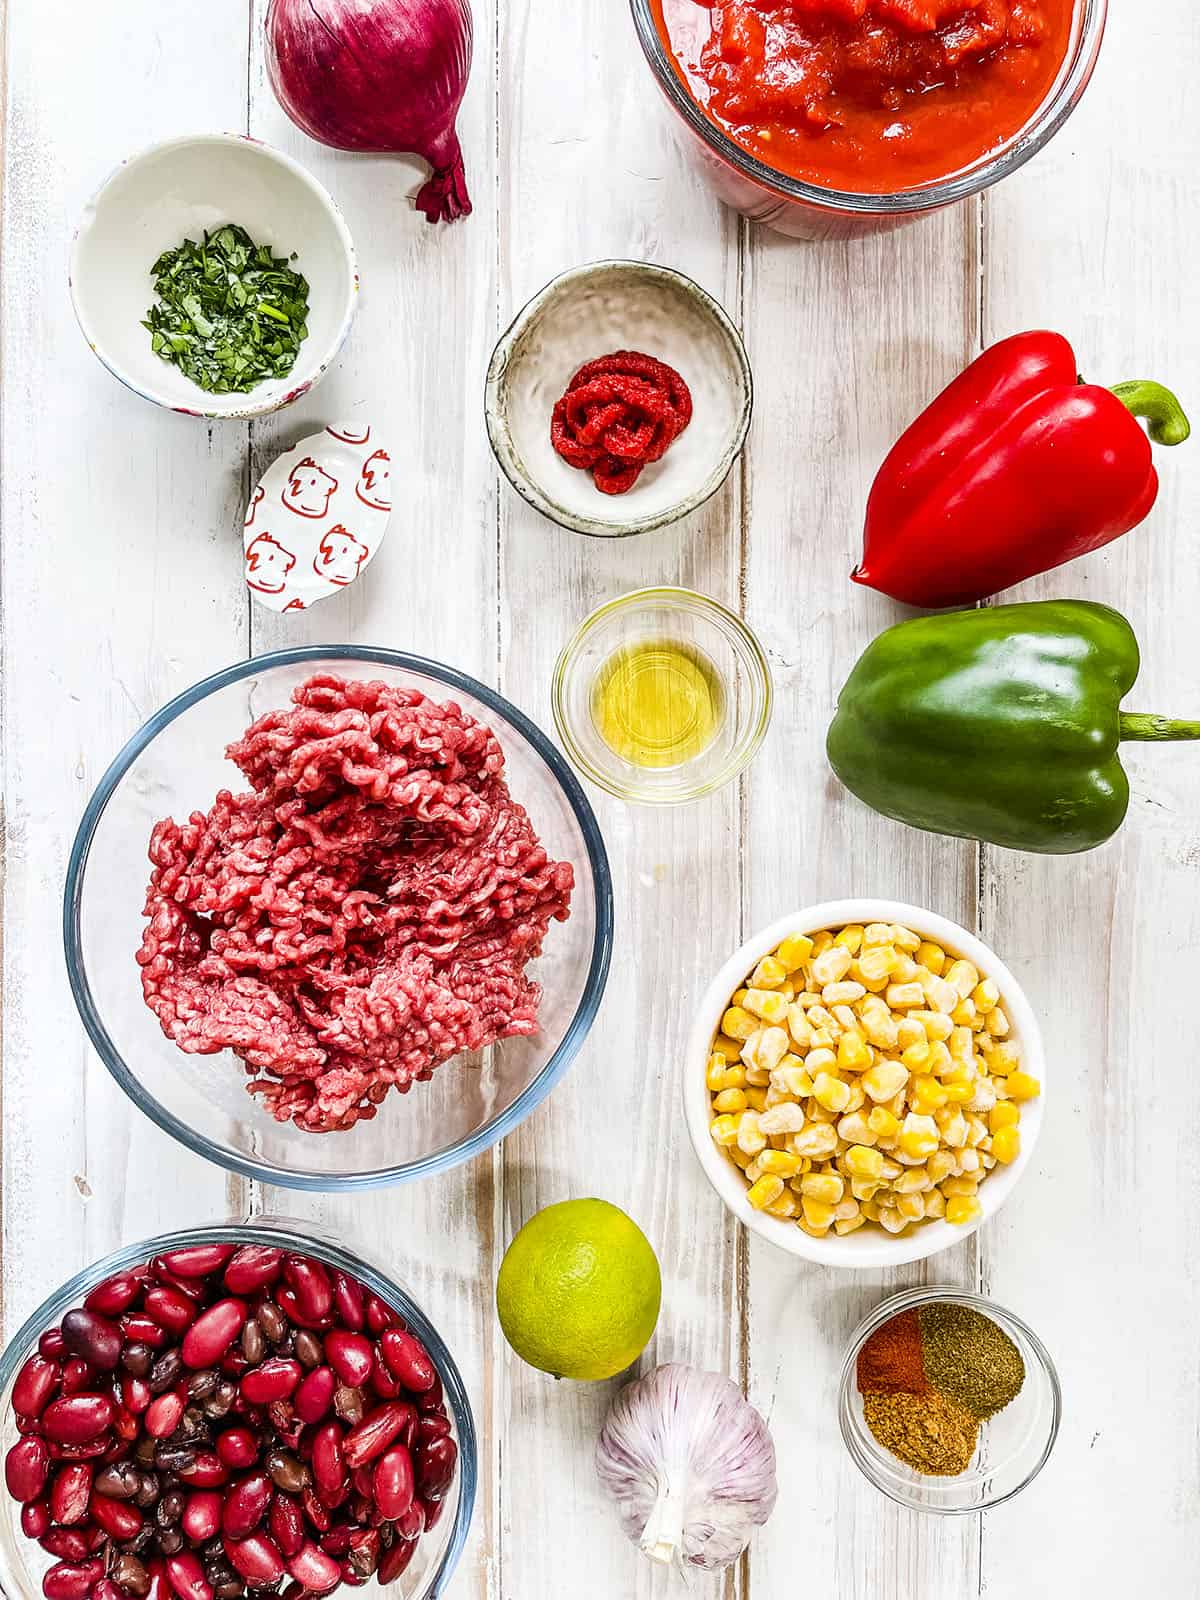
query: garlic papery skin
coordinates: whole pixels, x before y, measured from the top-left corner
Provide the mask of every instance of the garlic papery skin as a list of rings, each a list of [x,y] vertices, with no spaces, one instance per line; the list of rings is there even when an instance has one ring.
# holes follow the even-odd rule
[[[732,1565],[746,1547],[754,1530],[769,1519],[777,1498],[776,1463],[772,1439],[763,1418],[728,1377],[670,1363],[629,1385],[615,1400],[596,1445],[596,1467],[601,1482],[615,1501],[623,1530],[648,1558],[663,1564],[713,1571]]]

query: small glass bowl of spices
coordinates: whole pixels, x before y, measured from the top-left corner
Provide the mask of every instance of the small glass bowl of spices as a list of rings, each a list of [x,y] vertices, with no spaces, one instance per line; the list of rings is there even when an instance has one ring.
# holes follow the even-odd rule
[[[663,587],[636,591],[596,609],[578,628],[559,656],[551,689],[557,733],[569,757],[586,776],[613,795],[634,803],[675,804],[700,798],[726,785],[749,764],[767,733],[774,690],[766,657],[756,637],[738,617],[714,600],[689,590]]]
[[[1014,1314],[973,1293],[937,1286],[902,1292],[878,1306],[855,1331],[843,1369],[839,1397],[839,1422],[848,1451],[864,1475],[888,1497],[912,1510],[944,1514],[979,1512],[1012,1498],[1036,1478],[1053,1450],[1061,1419],[1061,1391],[1053,1361],[1038,1336]]]

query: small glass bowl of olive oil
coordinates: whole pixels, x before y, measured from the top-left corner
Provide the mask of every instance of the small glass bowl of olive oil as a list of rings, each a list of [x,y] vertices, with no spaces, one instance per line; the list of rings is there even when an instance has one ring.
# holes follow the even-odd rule
[[[673,804],[699,798],[725,785],[744,769],[760,746],[770,720],[773,692],[767,659],[755,636],[737,616],[712,599],[681,587],[639,590],[598,608],[579,627],[558,658],[553,685],[553,710],[558,735],[569,756],[585,775],[612,794],[631,802]]]

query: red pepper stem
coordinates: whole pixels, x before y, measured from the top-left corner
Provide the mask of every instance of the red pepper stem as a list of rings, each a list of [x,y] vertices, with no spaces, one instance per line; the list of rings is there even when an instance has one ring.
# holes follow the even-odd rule
[[[1200,721],[1170,719],[1159,715],[1121,712],[1119,717],[1121,741],[1144,741],[1155,742],[1200,740]]]
[[[1113,386],[1112,392],[1135,417],[1147,419],[1150,438],[1159,445],[1174,446],[1187,441],[1191,431],[1190,423],[1176,395],[1164,386],[1151,380],[1133,380]]]

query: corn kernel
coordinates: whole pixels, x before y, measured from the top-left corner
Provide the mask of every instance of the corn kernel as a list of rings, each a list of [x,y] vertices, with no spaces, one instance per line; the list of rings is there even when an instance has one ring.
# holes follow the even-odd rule
[[[784,1028],[775,1026],[758,1029],[742,1047],[742,1060],[748,1068],[769,1073],[775,1069],[789,1052],[789,1036]]]
[[[759,1068],[747,1066],[745,1070],[746,1085],[758,1088],[765,1088],[769,1085],[771,1074],[766,1068]]]
[[[805,1069],[814,1080],[819,1073],[829,1071],[836,1071],[837,1063],[837,1056],[832,1049],[818,1048],[809,1052],[805,1060]]]
[[[739,1007],[743,1005],[746,996],[748,992],[748,986],[743,986],[736,989],[731,999],[731,1005]]]
[[[933,1181],[930,1177],[926,1168],[922,1166],[910,1168],[901,1174],[895,1181],[893,1187],[895,1194],[900,1195],[929,1192],[933,1187]]]
[[[950,1017],[943,1013],[926,1010],[920,1010],[909,1013],[911,1019],[920,1023],[927,1039],[931,1041],[942,1042],[948,1039],[953,1029],[953,1023]]]
[[[913,1082],[910,1088],[910,1107],[919,1114],[928,1115],[943,1108],[949,1100],[948,1092],[935,1077],[928,1076],[918,1076]]]
[[[824,1239],[830,1231],[828,1227],[820,1228],[811,1226],[803,1216],[796,1218],[796,1226],[808,1236],[818,1239]]]
[[[800,1205],[794,1194],[785,1190],[779,1198],[765,1208],[767,1213],[783,1220],[792,1220],[798,1217],[800,1210]]]
[[[757,1112],[766,1111],[766,1095],[767,1091],[765,1086],[748,1086],[744,1091],[747,1103],[747,1108]]]
[[[837,1125],[838,1137],[853,1145],[874,1145],[876,1137],[870,1126],[868,1119],[863,1116],[860,1111],[853,1111],[843,1116]]]
[[[747,1105],[746,1095],[742,1089],[731,1089],[723,1091],[715,1096],[712,1101],[713,1109],[721,1113],[731,1113],[745,1110]]]
[[[1020,1154],[1021,1146],[1020,1129],[1014,1125],[1000,1129],[993,1137],[991,1153],[997,1161],[1007,1165],[1015,1161]]]
[[[841,1115],[846,1109],[849,1099],[849,1086],[839,1078],[828,1073],[820,1073],[814,1080],[813,1096],[825,1110]]]
[[[827,1007],[834,1008],[851,1004],[863,998],[867,992],[861,983],[844,980],[836,983],[827,984],[822,991],[822,1000]],[[849,1019],[844,1025],[853,1026],[856,1019],[851,1012]]]
[[[882,1105],[874,1105],[867,1118],[867,1124],[872,1134],[877,1138],[894,1139],[899,1134],[900,1123],[896,1117]]]
[[[835,1174],[810,1174],[802,1179],[801,1194],[816,1201],[833,1206],[839,1205],[843,1198],[845,1186],[842,1178]]]
[[[734,1039],[747,1040],[759,1029],[759,1022],[739,1005],[733,1005],[725,1012],[722,1021],[722,1031]]]
[[[739,1058],[743,1041],[734,1039],[724,1034],[718,1034],[713,1045],[714,1052],[725,1056],[730,1063],[736,1062]]]
[[[776,1104],[762,1113],[759,1119],[759,1130],[770,1137],[778,1135],[790,1135],[800,1132],[805,1125],[805,1114],[799,1105],[789,1102],[781,1104]]]
[[[929,1043],[922,1030],[922,1038],[914,1043],[907,1046],[901,1053],[901,1059],[906,1068],[913,1072],[923,1072],[927,1067],[931,1053]]]
[[[852,963],[853,954],[843,946],[837,946],[816,957],[810,964],[811,977],[815,986],[823,989],[826,985],[838,982],[844,978]]]
[[[1017,1105],[1011,1102],[999,1100],[989,1115],[988,1124],[990,1132],[995,1135],[1004,1129],[1015,1127],[1019,1124],[1021,1114]]]
[[[966,1117],[957,1107],[948,1106],[939,1114],[935,1114],[935,1120],[939,1129],[942,1142],[952,1150],[962,1149],[967,1145],[969,1129]]]
[[[894,1009],[903,1009],[922,1006],[925,997],[919,982],[908,983],[894,983],[888,986],[885,996],[887,1004]]]
[[[852,956],[857,955],[862,945],[864,937],[864,927],[857,925],[849,925],[840,931],[835,940],[835,946],[844,948],[850,952]]]
[[[891,944],[884,945],[864,950],[860,956],[858,964],[863,983],[880,984],[894,972],[898,964],[897,952]]]
[[[900,1149],[903,1154],[924,1161],[937,1150],[939,1142],[939,1129],[931,1116],[909,1113],[904,1119],[898,1139]]]
[[[881,1210],[879,1220],[882,1227],[890,1233],[898,1235],[904,1232],[909,1225],[909,1219],[901,1215],[897,1210]]]
[[[892,925],[891,932],[891,942],[900,950],[915,952],[920,948],[922,941],[920,937],[910,929],[902,925]]]
[[[982,1205],[976,1197],[957,1196],[946,1201],[945,1220],[955,1226],[964,1226],[974,1222],[982,1217]]]
[[[958,1159],[958,1173],[962,1176],[978,1176],[983,1171],[982,1158],[978,1149],[968,1147],[961,1152]]]
[[[825,1202],[815,1199],[808,1195],[802,1194],[801,1204],[805,1219],[811,1227],[828,1228],[834,1221],[834,1206]]]
[[[940,1186],[943,1194],[948,1200],[957,1197],[969,1197],[976,1194],[979,1180],[976,1175],[957,1175],[945,1179]]]
[[[775,1150],[766,1151],[758,1158],[760,1169],[765,1173],[786,1178],[798,1176],[800,1167],[800,1158],[790,1152]]]
[[[876,1103],[890,1100],[904,1088],[908,1081],[909,1075],[907,1070],[901,1063],[890,1060],[880,1060],[862,1076],[862,1085],[867,1095]]]
[[[787,976],[787,969],[776,957],[769,955],[762,958],[757,965],[749,981],[750,991],[774,989],[781,985]]]
[[[987,979],[979,983],[972,992],[971,997],[975,1004],[977,1011],[982,1015],[986,1015],[994,1010],[999,1001],[999,990],[994,981]]]
[[[964,1106],[974,1101],[978,1093],[978,1089],[976,1085],[969,1083],[953,1083],[943,1084],[944,1102],[953,1105]]]
[[[742,1113],[738,1126],[737,1143],[741,1150],[752,1157],[757,1155],[766,1147],[766,1139],[760,1128],[758,1114],[752,1110]]]
[[[998,1004],[987,1016],[988,1031],[997,1040],[1006,1038],[1010,1031],[1010,1025],[1008,1017]]]
[[[715,1143],[720,1146],[726,1147],[736,1143],[738,1132],[738,1122],[736,1118],[730,1115],[720,1115],[710,1123],[710,1135]]]
[[[874,1052],[856,1028],[849,1028],[839,1039],[837,1056],[839,1069],[854,1072],[864,1072],[872,1066],[874,1059]]]
[[[925,1212],[925,1199],[922,1193],[914,1192],[900,1195],[897,1202],[896,1210],[899,1215],[910,1221],[918,1221],[923,1219]]]
[[[710,1058],[706,1074],[706,1084],[710,1091],[717,1092],[731,1088],[741,1087],[745,1083],[744,1070],[738,1065],[730,1066],[723,1055],[714,1054]]]
[[[973,1063],[974,1057],[974,1040],[970,1028],[954,1026],[949,1037],[947,1047],[952,1058],[959,1062]]]
[[[928,1221],[942,1218],[945,1214],[946,1200],[939,1190],[934,1189],[925,1196],[925,1216]]]
[[[877,1199],[869,1198],[861,1202],[860,1209],[862,1215],[868,1220],[874,1222],[879,1222],[881,1214],[881,1208]]]
[[[827,1123],[814,1120],[792,1138],[792,1149],[795,1154],[816,1159],[822,1158],[832,1155],[837,1147],[837,1136],[835,1128]]]
[[[818,957],[833,946],[834,936],[830,930],[822,930],[813,936],[813,950],[812,955],[814,959]]]
[[[960,1000],[951,1013],[951,1019],[956,1025],[968,1027],[974,1031],[979,1031],[982,1027],[982,1019],[978,1017],[973,1001],[969,997],[964,1000]]]
[[[775,952],[776,957],[789,974],[801,967],[808,961],[813,951],[813,940],[803,935],[793,935],[784,939]]]
[[[796,1002],[788,1007],[787,1026],[792,1039],[799,1050],[806,1051],[811,1047],[813,1030],[807,1019],[804,1007]]]
[[[878,1182],[882,1174],[884,1159],[879,1151],[865,1146],[855,1145],[848,1150],[844,1158],[846,1170],[854,1177],[868,1179],[874,1182]]]
[[[1041,1092],[1040,1081],[1024,1071],[1011,1072],[1006,1081],[1008,1095],[1011,1100],[1023,1102],[1037,1098]]]
[[[784,1191],[785,1186],[782,1179],[775,1176],[767,1175],[758,1179],[747,1192],[747,1200],[751,1207],[760,1211],[779,1200]]]
[[[838,1236],[844,1236],[865,1225],[867,1217],[859,1210],[854,1216],[846,1218],[836,1217],[834,1225],[834,1230]]]
[[[950,1014],[959,1002],[958,992],[949,982],[931,973],[923,973],[921,985],[924,999],[928,1000],[928,1007],[936,1012]]]
[[[786,1057],[772,1075],[772,1084],[778,1080],[779,1086],[787,1093],[800,1099],[812,1094],[812,1080],[806,1068],[793,1057]]]
[[[743,1152],[735,1144],[726,1148],[726,1154],[735,1164],[744,1171],[752,1164],[751,1158]]]
[[[981,980],[979,972],[969,960],[959,958],[953,962],[945,974],[945,978],[957,991],[961,1000],[968,997]]]
[[[769,1024],[777,1024],[787,1019],[788,1000],[778,992],[769,989],[751,988],[747,993],[743,1002],[743,1010]]]
[[[944,950],[934,942],[923,941],[915,953],[915,961],[936,977],[943,974],[947,958]]]
[[[859,1010],[860,1024],[869,1042],[878,1049],[889,1050],[894,1049],[898,1042],[898,1023],[882,1000],[875,996],[870,996],[861,1003]]]

